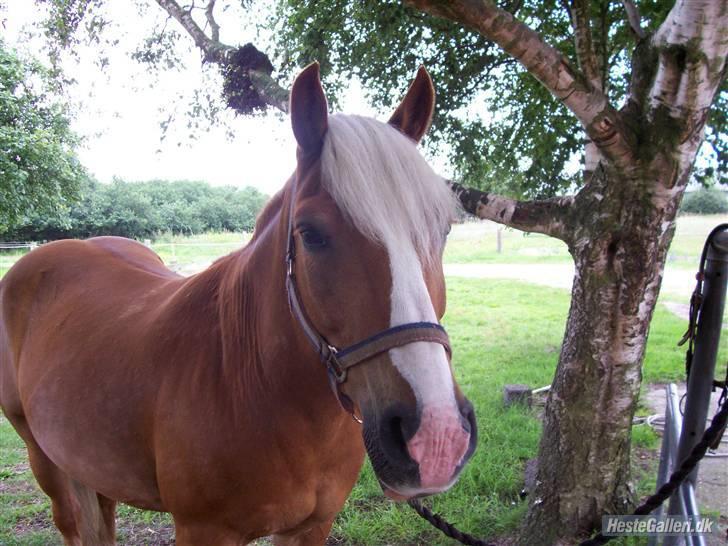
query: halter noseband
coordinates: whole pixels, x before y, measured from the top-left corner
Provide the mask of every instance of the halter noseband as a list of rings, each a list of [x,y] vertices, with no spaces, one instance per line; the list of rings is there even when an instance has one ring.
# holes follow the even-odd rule
[[[348,369],[391,349],[416,342],[430,342],[442,344],[449,356],[451,352],[449,338],[445,330],[440,324],[428,322],[415,322],[403,324],[386,329],[344,348],[337,348],[329,343],[310,322],[298,296],[295,280],[295,243],[293,233],[293,213],[296,184],[295,177],[292,186],[288,223],[287,246],[285,259],[286,267],[286,287],[290,309],[316,353],[327,368],[329,382],[333,392],[343,409],[352,415],[354,419],[361,423],[360,419],[355,415],[352,401],[340,391],[339,385],[346,381]]]

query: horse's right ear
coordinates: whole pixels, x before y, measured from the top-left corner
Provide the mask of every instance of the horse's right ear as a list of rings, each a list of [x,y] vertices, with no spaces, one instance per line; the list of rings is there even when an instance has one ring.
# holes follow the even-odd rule
[[[420,66],[417,72],[415,79],[410,86],[405,97],[390,118],[388,123],[396,128],[416,142],[420,141],[430,127],[434,111],[435,101],[435,90],[430,75],[424,67]]]
[[[309,65],[298,75],[293,84],[290,96],[290,113],[294,135],[300,148],[306,155],[315,154],[320,152],[327,129],[327,120],[328,114],[327,103],[320,80],[318,61]]]

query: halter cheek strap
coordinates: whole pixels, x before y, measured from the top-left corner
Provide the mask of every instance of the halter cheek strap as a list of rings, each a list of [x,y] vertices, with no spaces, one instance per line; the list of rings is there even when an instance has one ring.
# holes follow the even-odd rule
[[[430,342],[442,345],[450,358],[451,350],[448,336],[445,330],[440,324],[428,322],[414,322],[391,327],[344,348],[337,348],[329,343],[311,323],[307,316],[299,298],[295,280],[295,243],[293,235],[293,208],[295,193],[295,178],[294,180],[289,211],[286,259],[286,287],[290,309],[311,345],[327,369],[330,385],[341,406],[357,420],[361,422],[355,415],[352,401],[340,391],[339,385],[346,381],[349,368],[366,361],[391,349],[417,342]]]

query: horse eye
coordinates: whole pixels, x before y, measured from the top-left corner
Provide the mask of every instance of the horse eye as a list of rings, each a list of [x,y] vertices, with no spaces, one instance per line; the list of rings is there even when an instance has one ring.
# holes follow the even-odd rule
[[[315,229],[311,228],[307,228],[301,231],[301,235],[304,245],[309,249],[314,249],[312,250],[320,249],[326,246],[327,242],[323,235]]]

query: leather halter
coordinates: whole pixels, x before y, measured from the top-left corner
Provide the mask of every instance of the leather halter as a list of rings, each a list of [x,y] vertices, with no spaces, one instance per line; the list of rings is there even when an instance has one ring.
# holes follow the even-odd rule
[[[339,386],[346,381],[348,369],[391,349],[416,342],[430,342],[442,344],[449,357],[451,353],[449,338],[445,330],[440,324],[428,322],[416,322],[399,325],[383,330],[347,347],[338,348],[330,344],[310,322],[299,298],[295,280],[295,244],[293,230],[293,212],[295,199],[296,177],[292,183],[288,222],[287,246],[285,259],[286,267],[286,287],[290,309],[311,345],[327,369],[330,385],[335,396],[344,410],[351,414],[354,419],[361,424],[361,420],[355,415],[353,404],[350,398],[340,391]]]

